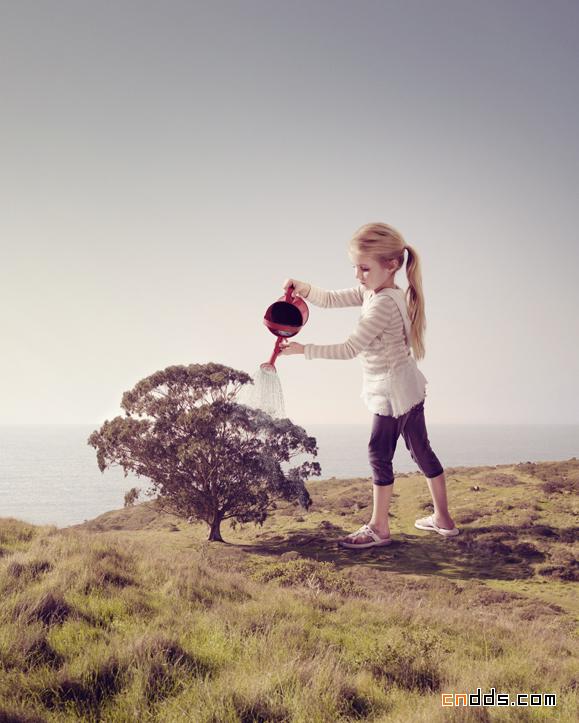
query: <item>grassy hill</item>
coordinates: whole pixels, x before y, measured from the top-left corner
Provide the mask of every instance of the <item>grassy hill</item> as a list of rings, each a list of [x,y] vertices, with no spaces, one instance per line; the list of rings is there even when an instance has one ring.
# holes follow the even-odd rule
[[[463,532],[449,540],[413,528],[414,519],[430,510],[427,488],[420,474],[398,474],[392,508],[393,545],[366,550],[343,550],[334,541],[370,519],[372,490],[369,479],[312,481],[308,486],[314,502],[309,511],[283,503],[262,527],[221,525],[225,543],[207,542],[208,526],[188,523],[158,512],[152,502],[107,513],[82,525],[63,529],[40,527],[0,518],[0,721],[187,721],[218,723],[222,721],[434,721],[576,721],[577,711],[577,535],[579,461],[446,469],[452,513]],[[441,693],[475,693],[477,689],[509,693],[557,693],[557,707],[441,707]]]

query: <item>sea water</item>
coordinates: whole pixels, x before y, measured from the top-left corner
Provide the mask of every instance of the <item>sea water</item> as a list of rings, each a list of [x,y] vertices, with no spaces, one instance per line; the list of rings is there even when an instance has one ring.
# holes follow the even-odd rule
[[[95,449],[87,444],[88,436],[101,425],[42,425],[0,426],[0,517],[14,517],[34,523],[64,526],[83,522],[109,510],[123,508],[124,493],[134,486],[147,489],[150,481],[130,474],[125,478],[122,469],[115,467],[101,473],[98,468]],[[514,464],[529,461],[565,460],[579,456],[579,425],[446,425],[430,424],[428,428],[431,445],[444,467]],[[315,485],[317,479],[370,477],[367,448],[370,432],[370,425],[324,425],[304,423],[300,420],[293,420],[317,440],[319,452],[316,459],[322,467],[321,478],[313,478],[309,484]],[[394,458],[394,472],[418,472],[417,467],[400,438]],[[404,480],[399,483],[401,491]]]

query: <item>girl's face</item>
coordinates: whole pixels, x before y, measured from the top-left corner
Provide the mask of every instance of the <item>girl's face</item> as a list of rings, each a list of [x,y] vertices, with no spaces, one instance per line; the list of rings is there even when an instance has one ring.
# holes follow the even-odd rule
[[[349,256],[355,272],[355,277],[365,288],[376,292],[384,288],[394,288],[394,270],[397,265],[395,260],[388,261],[387,265],[383,265],[380,261],[369,256],[354,252],[350,252]]]

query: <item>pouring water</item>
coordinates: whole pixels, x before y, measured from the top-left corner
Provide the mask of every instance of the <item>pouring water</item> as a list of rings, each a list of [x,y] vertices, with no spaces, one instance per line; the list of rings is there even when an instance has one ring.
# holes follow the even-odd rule
[[[248,386],[243,389],[242,402],[254,408],[258,408],[276,418],[283,418],[286,416],[285,411],[285,407],[281,382],[275,368],[271,365],[264,364],[259,367],[253,376],[254,384]]]
[[[281,418],[285,417],[285,407],[281,383],[275,367],[275,361],[281,350],[281,345],[284,339],[294,336],[308,320],[309,312],[307,305],[301,298],[293,298],[294,286],[289,286],[284,297],[282,297],[268,308],[264,317],[264,323],[272,333],[278,337],[272,354],[269,360],[261,365],[253,376],[254,384],[240,393],[240,401],[248,406],[260,409],[274,417]]]

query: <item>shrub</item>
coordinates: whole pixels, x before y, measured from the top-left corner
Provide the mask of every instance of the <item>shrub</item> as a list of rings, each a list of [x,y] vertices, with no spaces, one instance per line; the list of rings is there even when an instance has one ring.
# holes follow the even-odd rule
[[[30,542],[37,534],[39,530],[35,526],[13,518],[2,518],[0,521],[0,544],[12,545],[15,543]]]
[[[204,676],[213,672],[213,667],[205,659],[195,657],[184,650],[179,642],[160,633],[146,635],[133,641],[130,651],[130,655],[137,669],[141,671],[145,680],[145,695],[149,701],[158,701],[177,691],[183,681],[184,676]]]
[[[14,615],[27,621],[39,621],[47,625],[51,625],[61,623],[68,618],[72,612],[72,608],[66,601],[61,593],[57,591],[50,590],[42,593],[38,596],[24,596],[14,605]]]
[[[257,581],[266,582],[274,580],[283,586],[305,586],[318,591],[329,592],[336,592],[346,595],[365,596],[366,592],[363,588],[338,570],[333,563],[299,559],[274,563],[253,571],[252,575]]]
[[[99,661],[91,662],[85,670],[77,674],[73,674],[66,668],[60,671],[57,675],[56,683],[52,686],[39,691],[41,700],[48,708],[67,708],[71,703],[78,713],[82,715],[92,714],[93,716],[98,715],[99,709],[103,701],[120,691],[126,680],[126,665],[114,655]]]

